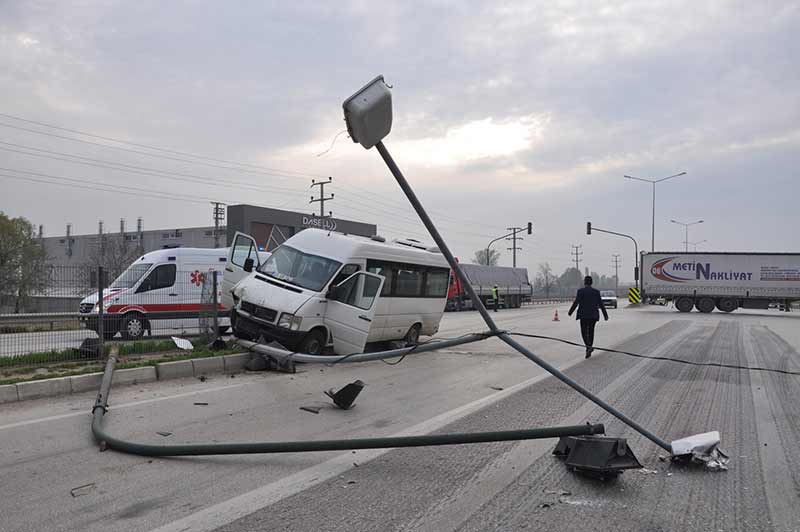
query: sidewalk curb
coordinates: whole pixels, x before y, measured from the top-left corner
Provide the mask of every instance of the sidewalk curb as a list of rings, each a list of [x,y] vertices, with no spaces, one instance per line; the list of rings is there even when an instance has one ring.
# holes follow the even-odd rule
[[[244,372],[246,362],[251,358],[250,352],[216,357],[210,357],[163,363],[136,368],[116,370],[113,377],[113,383],[118,385],[135,384],[190,377],[198,377],[213,374],[230,374]],[[72,376],[38,380],[0,386],[0,404],[16,402],[46,397],[53,397],[95,390],[99,388],[103,373],[99,372]]]

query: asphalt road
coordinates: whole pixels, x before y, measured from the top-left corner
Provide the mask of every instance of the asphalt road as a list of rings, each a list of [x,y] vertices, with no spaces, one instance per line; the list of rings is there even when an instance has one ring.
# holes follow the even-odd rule
[[[646,470],[628,471],[614,482],[601,482],[570,473],[551,453],[555,440],[429,448],[274,455],[152,459],[99,451],[89,435],[92,394],[0,406],[0,514],[3,529],[24,531],[69,530],[249,531],[254,530],[438,530],[656,530],[800,530],[800,400],[800,377],[652,361],[613,354],[597,354],[586,361],[580,349],[539,339],[522,342],[667,441],[706,430],[719,430],[732,462],[728,472],[709,472],[659,460],[662,451],[495,339],[438,353],[410,356],[394,367],[380,362],[329,367],[308,365],[295,375],[265,373],[114,388],[106,427],[115,435],[139,441],[168,442],[318,439],[489,430],[591,422],[605,422],[609,435],[625,436]],[[799,370],[800,315],[758,312],[685,316],[666,308],[610,310],[611,320],[598,326],[597,343],[646,354]],[[551,322],[553,306],[497,313],[502,328],[578,340],[578,329],[561,305],[561,322]],[[320,392],[358,378],[368,383],[354,409],[345,412],[331,407]],[[447,314],[441,336],[451,336],[482,329],[476,313]],[[299,406],[320,406],[319,415],[299,410]]]

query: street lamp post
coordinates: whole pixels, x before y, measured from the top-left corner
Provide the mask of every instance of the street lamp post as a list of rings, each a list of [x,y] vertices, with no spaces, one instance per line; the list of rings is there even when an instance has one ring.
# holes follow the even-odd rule
[[[626,175],[623,176],[629,179],[636,180],[652,184],[652,215],[651,238],[651,251],[654,252],[654,238],[655,216],[656,184],[673,178],[681,176],[686,174],[686,172],[682,172],[677,174],[654,180],[650,179]]]
[[[689,226],[697,224],[703,223],[703,220],[699,220],[694,222],[686,223],[682,222],[672,219],[671,222],[685,227],[685,251],[688,252],[688,247],[689,243],[688,238],[688,230]]]

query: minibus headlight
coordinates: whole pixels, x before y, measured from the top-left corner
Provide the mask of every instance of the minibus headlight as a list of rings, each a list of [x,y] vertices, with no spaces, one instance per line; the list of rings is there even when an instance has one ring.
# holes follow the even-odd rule
[[[100,306],[99,303],[96,303],[93,309],[93,313],[99,313]]]
[[[289,313],[282,313],[278,322],[279,327],[289,328],[291,330],[299,330],[302,320],[302,318]]]

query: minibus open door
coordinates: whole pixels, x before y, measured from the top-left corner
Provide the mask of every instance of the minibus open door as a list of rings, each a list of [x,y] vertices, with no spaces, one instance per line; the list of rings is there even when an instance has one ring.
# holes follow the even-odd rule
[[[233,288],[238,282],[260,266],[258,249],[254,238],[243,233],[236,232],[233,242],[230,248],[224,274],[222,278],[222,303],[224,307],[229,309],[233,308],[233,300],[231,292]]]
[[[330,331],[333,341],[334,352],[341,355],[345,355],[363,352],[367,341],[374,318],[377,304],[384,282],[384,277],[363,271],[355,273],[337,285],[332,287],[327,295],[328,302],[324,320]]]

